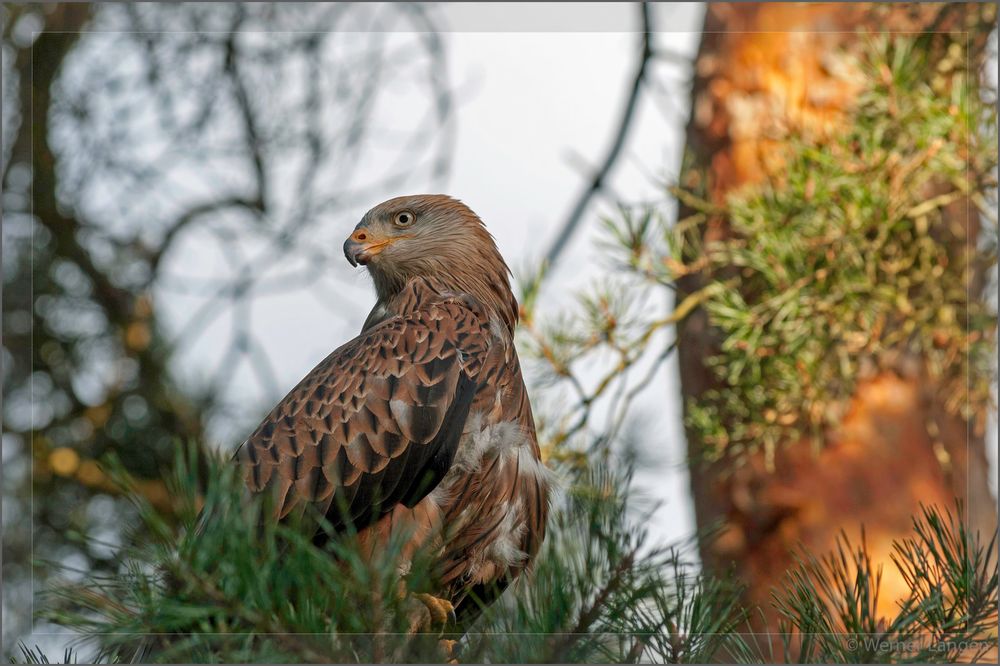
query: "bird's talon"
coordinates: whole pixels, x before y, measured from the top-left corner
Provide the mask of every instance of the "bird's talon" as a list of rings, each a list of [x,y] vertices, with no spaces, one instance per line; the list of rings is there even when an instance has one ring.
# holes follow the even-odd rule
[[[415,597],[422,602],[429,612],[431,621],[431,626],[443,628],[449,624],[454,624],[456,620],[456,616],[454,606],[446,599],[435,597],[429,594],[416,594]]]
[[[445,657],[445,663],[454,664],[459,663],[455,654],[455,648],[457,644],[458,640],[440,639],[438,644],[440,645]]]

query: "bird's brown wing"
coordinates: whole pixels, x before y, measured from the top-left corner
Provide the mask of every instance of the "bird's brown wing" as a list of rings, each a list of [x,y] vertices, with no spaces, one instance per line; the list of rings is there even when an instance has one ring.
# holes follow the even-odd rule
[[[278,519],[313,503],[339,529],[350,523],[360,530],[400,503],[412,507],[440,481],[452,462],[478,384],[477,378],[492,339],[487,318],[477,304],[466,299],[452,298],[427,304],[382,322],[330,354],[281,401],[245,443],[240,452],[248,486],[252,492],[274,491]]]

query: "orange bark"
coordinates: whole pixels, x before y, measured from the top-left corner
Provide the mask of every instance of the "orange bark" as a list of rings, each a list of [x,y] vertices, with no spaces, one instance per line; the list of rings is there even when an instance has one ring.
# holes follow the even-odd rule
[[[951,508],[956,496],[964,500],[971,525],[987,533],[996,530],[996,510],[987,483],[985,451],[982,436],[972,436],[966,422],[943,411],[941,396],[919,367],[919,362],[868,379],[859,386],[842,421],[817,453],[805,442],[782,448],[776,458],[774,472],[767,471],[761,455],[735,471],[726,462],[692,466],[691,477],[698,525],[723,524],[719,538],[703,548],[702,557],[707,568],[734,573],[749,586],[746,600],[767,609],[772,586],[779,585],[799,544],[818,554],[830,550],[842,529],[855,540],[863,523],[870,553],[884,571],[880,611],[889,617],[895,613],[895,601],[908,591],[889,559],[892,540],[911,534],[911,520],[920,502]],[[696,63],[688,144],[696,165],[708,172],[710,200],[721,203],[733,190],[780,177],[779,147],[792,132],[820,137],[839,131],[862,83],[854,54],[862,44],[861,31],[938,31],[944,40],[948,31],[965,29],[974,12],[969,7],[936,5],[766,4],[709,4],[705,21],[705,32]],[[688,318],[679,328],[679,358],[683,391],[687,400],[696,399],[715,381],[703,363],[718,345],[703,311]],[[718,238],[727,234],[724,219],[710,223],[705,238]],[[698,276],[683,279],[679,299],[700,287]],[[699,458],[697,439],[689,432],[691,458]],[[774,631],[777,619],[770,613],[765,623]],[[966,224],[965,207],[958,205],[959,219]]]

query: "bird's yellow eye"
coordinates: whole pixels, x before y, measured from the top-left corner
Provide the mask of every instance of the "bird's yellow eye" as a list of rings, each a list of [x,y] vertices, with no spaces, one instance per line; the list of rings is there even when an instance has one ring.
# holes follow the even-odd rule
[[[412,226],[416,219],[415,214],[410,211],[400,211],[393,216],[393,223],[398,227],[407,227]]]

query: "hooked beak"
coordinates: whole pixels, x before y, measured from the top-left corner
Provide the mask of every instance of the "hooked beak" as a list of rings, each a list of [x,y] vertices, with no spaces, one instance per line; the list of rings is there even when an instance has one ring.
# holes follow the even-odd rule
[[[357,262],[354,256],[354,249],[350,240],[346,240],[343,247],[345,257],[352,267],[357,267]]]
[[[367,265],[372,258],[382,252],[392,241],[391,239],[374,240],[366,229],[357,229],[345,242],[343,247],[345,256],[350,264],[354,267],[361,265]]]

